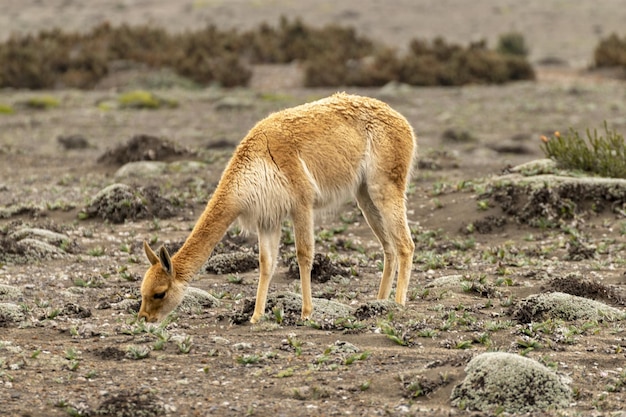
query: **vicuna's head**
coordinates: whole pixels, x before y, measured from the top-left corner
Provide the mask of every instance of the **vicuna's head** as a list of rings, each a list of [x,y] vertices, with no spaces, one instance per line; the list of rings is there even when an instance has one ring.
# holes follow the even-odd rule
[[[158,251],[158,256],[144,240],[144,249],[151,266],[145,274],[141,287],[142,302],[138,315],[138,319],[144,318],[147,322],[155,322],[161,320],[177,307],[183,298],[185,289],[187,285],[186,281],[176,278],[176,272],[170,256],[166,248],[162,246]]]

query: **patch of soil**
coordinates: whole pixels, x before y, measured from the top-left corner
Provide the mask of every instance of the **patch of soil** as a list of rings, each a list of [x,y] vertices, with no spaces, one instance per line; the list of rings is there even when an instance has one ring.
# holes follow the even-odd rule
[[[578,237],[574,237],[567,242],[566,248],[567,252],[566,259],[572,261],[581,261],[590,259],[594,259],[596,256],[597,249],[595,245],[591,244],[585,239]]]
[[[409,379],[402,378],[402,386],[404,390],[404,396],[408,398],[417,398],[423,396],[429,396],[439,389],[451,383],[451,380],[446,378],[441,374],[437,376],[425,375],[418,375]]]
[[[165,414],[165,409],[156,395],[150,392],[140,392],[122,391],[103,401],[94,411],[93,415],[97,416],[106,417],[157,417]]]
[[[493,232],[494,230],[503,228],[506,225],[507,221],[506,217],[502,216],[497,216],[489,215],[482,219],[477,220],[472,222],[475,231],[481,234],[487,234]],[[467,228],[462,228],[463,231],[467,230]]]
[[[548,184],[547,178],[545,183],[542,187],[534,188],[530,185],[526,185],[510,183],[496,186],[492,191],[486,194],[500,206],[505,213],[511,215],[520,223],[537,226],[544,222],[555,224],[562,219],[567,220],[590,212],[599,213],[608,207],[615,211],[626,204],[626,191],[610,184],[571,181],[562,183]]]
[[[96,349],[91,352],[99,358],[105,360],[113,360],[118,361],[124,359],[126,356],[126,352],[114,346],[107,346],[107,347]]]
[[[350,277],[350,271],[346,268],[339,265],[327,255],[319,253],[315,253],[313,261],[311,275],[311,282],[324,283],[330,280],[334,276]],[[292,279],[300,279],[300,274],[299,267],[295,256],[290,256],[285,262],[289,268],[287,274],[288,277]]]
[[[182,148],[171,141],[163,138],[144,134],[140,134],[132,137],[125,143],[107,151],[100,156],[97,161],[103,164],[120,166],[130,162],[143,161],[165,161],[167,162],[195,157],[196,153],[186,148]]]
[[[474,355],[468,352],[466,353],[461,353],[457,355],[450,355],[442,359],[438,359],[432,362],[428,363],[425,367],[429,369],[447,366],[456,367],[461,367],[467,365]]]
[[[399,306],[395,302],[388,300],[374,300],[362,304],[357,307],[354,312],[354,316],[359,320],[365,320],[374,317],[378,317],[386,315],[388,312],[397,310]]]
[[[241,301],[241,305],[239,309],[226,315],[222,316],[222,318],[227,318],[230,322],[234,324],[239,325],[243,324],[249,321],[253,314],[256,302],[254,298],[247,298]],[[267,306],[266,309],[267,312]]]
[[[120,223],[142,219],[159,218],[163,219],[172,217],[178,213],[180,208],[177,200],[171,200],[162,196],[158,186],[134,187],[124,184],[114,184],[100,191],[92,200],[89,205],[84,208],[81,213],[85,218],[98,217],[113,223]]]
[[[542,288],[547,291],[556,291],[597,300],[607,301],[621,305],[626,305],[626,296],[616,288],[590,279],[584,278],[579,273],[571,273],[566,275],[553,278]]]
[[[79,134],[75,134],[71,135],[61,135],[57,137],[57,141],[63,148],[67,150],[84,149],[89,148],[90,144],[88,140],[83,136]]]
[[[90,309],[81,306],[77,304],[71,303],[66,303],[58,315],[74,318],[86,318],[91,317],[92,313]]]

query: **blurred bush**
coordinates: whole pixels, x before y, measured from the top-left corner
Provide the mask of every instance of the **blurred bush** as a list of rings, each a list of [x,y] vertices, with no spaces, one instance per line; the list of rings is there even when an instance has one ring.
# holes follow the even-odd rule
[[[409,46],[409,52],[400,57],[393,49],[377,47],[371,55],[359,58],[346,59],[336,55],[328,54],[317,56],[305,63],[305,81],[308,86],[339,86],[344,85],[367,86],[380,86],[392,81],[396,81],[417,86],[457,86],[469,84],[498,84],[519,80],[531,80],[535,78],[534,69],[524,57],[501,53],[488,49],[484,41],[473,43],[465,48],[458,45],[449,44],[440,37],[429,43],[421,40],[412,40]]]
[[[530,64],[525,58],[488,49],[485,41],[475,42],[464,48],[460,46],[449,44],[441,38],[437,38],[431,43],[418,40],[413,40],[410,45],[410,52],[405,58],[402,65],[402,76],[399,81],[414,85],[446,85],[455,86],[469,84],[498,84],[510,81],[525,80],[531,80],[535,78],[534,70]]]
[[[601,40],[599,44],[596,47],[594,53],[595,67],[611,67],[620,66],[626,69],[626,36],[621,40],[616,34],[612,34],[608,38]]]
[[[498,50],[489,50],[484,42],[473,43],[467,47],[449,44],[440,38],[430,42],[411,40],[408,53],[401,57],[396,50],[376,43],[364,36],[359,36],[353,28],[330,25],[320,28],[309,27],[299,19],[291,20],[283,17],[276,28],[263,23],[258,28],[241,33],[234,30],[219,30],[214,26],[173,35],[157,27],[123,25],[115,27],[105,23],[84,34],[66,33],[59,30],[45,31],[36,35],[14,36],[0,46],[0,87],[39,89],[62,88],[91,88],[122,63],[135,63],[150,68],[168,68],[200,85],[217,84],[226,87],[246,85],[251,77],[250,65],[261,63],[284,63],[298,61],[303,64],[306,86],[378,86],[394,81],[421,86],[444,85],[461,85],[471,83],[497,83],[534,78],[534,72],[525,57],[526,49],[524,38],[519,34],[502,35]]]
[[[243,54],[253,63],[288,63],[294,61],[306,61],[329,55],[342,57],[347,60],[364,57],[372,53],[374,48],[373,42],[365,37],[358,36],[353,28],[334,25],[328,25],[322,28],[313,28],[303,23],[300,19],[296,19],[292,22],[281,16],[278,28],[273,28],[266,24],[260,25],[258,29],[246,32],[242,35],[243,43]]]

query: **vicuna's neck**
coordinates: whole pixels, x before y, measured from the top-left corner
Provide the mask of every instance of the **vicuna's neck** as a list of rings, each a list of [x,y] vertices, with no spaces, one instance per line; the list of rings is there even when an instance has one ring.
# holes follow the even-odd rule
[[[177,277],[179,277],[188,282],[198,270],[207,260],[214,248],[224,235],[229,227],[238,216],[240,212],[236,204],[233,203],[231,198],[218,187],[190,234],[181,248],[172,258]]]

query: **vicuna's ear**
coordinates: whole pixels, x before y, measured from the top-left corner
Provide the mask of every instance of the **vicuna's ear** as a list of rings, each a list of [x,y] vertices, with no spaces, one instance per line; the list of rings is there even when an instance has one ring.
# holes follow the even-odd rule
[[[146,255],[152,266],[158,263],[159,263],[159,259],[155,253],[150,247],[148,243],[144,240],[143,244]]]
[[[162,267],[165,272],[170,276],[174,276],[174,267],[171,260],[169,253],[165,247],[166,246],[161,246],[159,250],[159,259]]]

